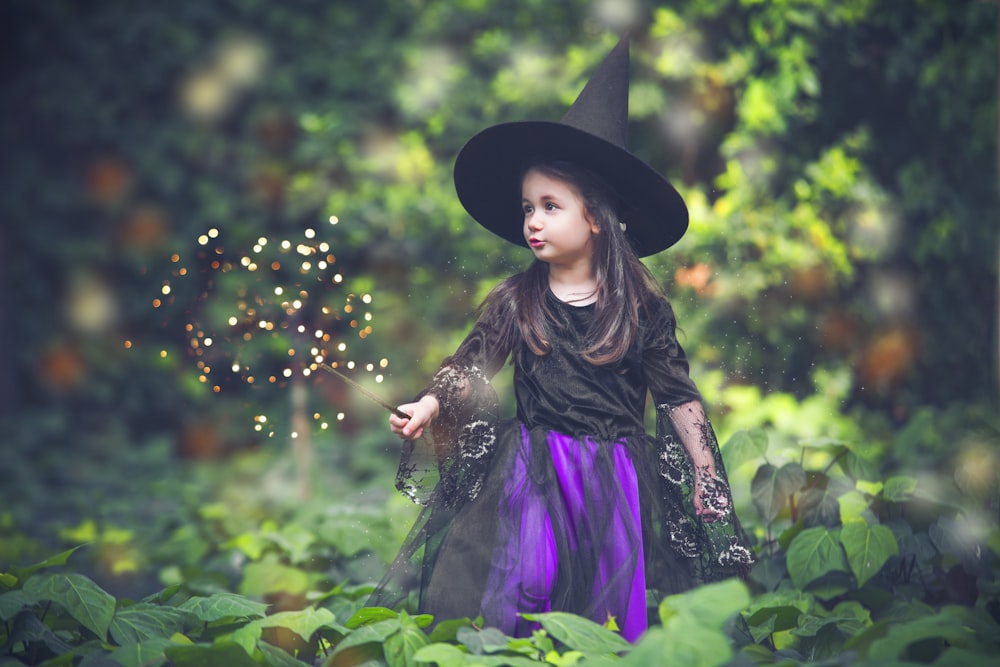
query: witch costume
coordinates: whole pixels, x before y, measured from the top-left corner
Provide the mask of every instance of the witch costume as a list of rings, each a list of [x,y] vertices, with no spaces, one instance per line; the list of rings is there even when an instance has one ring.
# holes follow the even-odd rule
[[[441,409],[428,437],[405,442],[396,482],[399,489],[424,508],[403,547],[367,604],[392,607],[408,601],[439,619],[483,616],[485,624],[514,636],[528,636],[536,626],[521,614],[567,610],[603,624],[612,617],[626,639],[633,641],[647,628],[647,589],[654,599],[710,581],[744,575],[754,560],[735,514],[718,445],[678,340],[673,310],[664,298],[653,299],[640,310],[639,333],[630,351],[617,362],[598,366],[583,360],[595,307],[567,304],[548,291],[545,298],[549,353],[537,355],[516,334],[517,308],[498,302],[488,306],[458,350],[446,360],[423,393],[435,395]],[[464,146],[455,163],[457,196],[474,219],[504,239],[522,245],[521,176],[526,160],[537,158],[575,162],[601,175],[629,207],[623,214],[626,235],[641,258],[675,244],[687,228],[687,210],[679,194],[665,179],[626,149],[629,44],[624,40],[610,53],[560,122],[508,122],[482,130]],[[490,380],[510,358],[517,416],[502,420]],[[701,501],[718,517],[713,522],[694,515],[694,475],[691,453],[697,450],[714,460],[714,477],[701,480]],[[643,427],[647,391],[656,407],[656,435],[650,437]]]

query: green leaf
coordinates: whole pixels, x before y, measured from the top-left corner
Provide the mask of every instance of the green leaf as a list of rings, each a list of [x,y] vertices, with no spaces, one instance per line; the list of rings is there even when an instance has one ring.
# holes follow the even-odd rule
[[[413,656],[421,648],[429,643],[427,636],[413,621],[404,615],[401,615],[401,621],[399,630],[387,637],[383,644],[384,657],[390,667],[414,667],[416,663]]]
[[[886,479],[882,494],[885,500],[892,502],[902,502],[910,499],[917,488],[917,481],[915,478],[906,476],[894,476]]]
[[[760,467],[751,482],[751,492],[753,503],[767,523],[773,522],[788,501],[791,495],[803,488],[806,483],[806,477],[804,469],[797,463],[788,463],[779,468],[767,463]]]
[[[230,642],[220,642],[212,645],[204,645],[200,644],[167,648],[164,653],[171,662],[171,667],[261,667],[255,662],[240,645]]]
[[[278,532],[271,532],[266,535],[283,550],[291,563],[298,564],[305,563],[312,555],[310,549],[316,541],[316,535],[310,530],[296,523],[288,523]]]
[[[468,618],[463,618],[459,619],[451,619],[437,623],[429,634],[429,638],[431,642],[452,642],[456,640],[458,631],[463,628],[470,628],[472,625],[472,620]]]
[[[747,462],[758,459],[766,453],[768,446],[768,434],[762,429],[756,428],[751,430],[741,430],[734,433],[721,449],[727,468],[734,469]]]
[[[379,607],[365,607],[354,613],[345,623],[346,627],[352,629],[375,622],[385,620],[398,618],[400,614],[387,608]]]
[[[779,632],[789,630],[798,626],[801,619],[804,615],[802,610],[793,606],[775,606],[762,608],[746,619],[755,642],[760,642],[775,632]]]
[[[631,646],[624,638],[608,629],[588,619],[573,614],[562,612],[549,612],[536,614],[522,614],[525,619],[539,622],[548,633],[569,648],[579,650],[589,654],[598,654],[615,653],[628,650]]]
[[[927,640],[940,640],[945,645],[973,650],[989,656],[996,652],[996,624],[991,619],[985,620],[978,616],[976,611],[959,607],[945,607],[938,613],[913,620],[891,625],[887,630],[884,636],[873,641],[868,649],[868,659],[876,661],[889,661],[909,657],[908,649]]]
[[[841,459],[841,467],[848,476],[855,480],[877,481],[881,478],[877,463],[853,451],[849,451],[846,456]]]
[[[31,596],[40,601],[47,600],[59,604],[78,622],[99,637],[102,641],[106,641],[109,627],[115,610],[115,599],[86,576],[74,573],[67,574],[54,573],[33,576],[26,581],[23,589],[26,595]]]
[[[455,640],[467,648],[473,655],[480,655],[505,649],[508,644],[508,639],[498,628],[490,628],[478,629],[468,626],[457,629]]]
[[[119,645],[141,642],[148,639],[165,638],[184,629],[194,617],[189,612],[173,607],[143,603],[138,603],[133,605],[116,610],[109,628],[112,639]]]
[[[790,546],[786,558],[789,574],[796,587],[803,588],[810,582],[832,571],[848,572],[848,565],[844,551],[832,532],[824,527],[821,526],[807,529],[795,537]]]
[[[260,640],[257,645],[258,648],[267,660],[269,667],[311,667],[306,663],[297,659],[281,648]]]
[[[413,660],[418,663],[434,663],[439,667],[463,667],[466,663],[467,654],[453,645],[441,643],[433,643],[419,648],[413,655]]]
[[[400,630],[402,622],[397,618],[377,622],[365,625],[353,631],[338,643],[332,655],[336,655],[349,648],[369,643],[382,645],[388,637]]]
[[[494,656],[486,655],[479,655],[471,656],[453,645],[441,643],[432,643],[418,649],[413,656],[414,664],[424,665],[432,663],[439,667],[539,667],[546,664],[538,660],[517,655]]]
[[[214,594],[208,597],[192,597],[177,608],[193,613],[200,620],[206,622],[212,622],[227,618],[263,617],[266,613],[268,605],[254,601],[246,597],[232,593],[225,592]]]
[[[837,499],[840,509],[840,517],[841,523],[845,525],[855,522],[864,522],[863,514],[869,509],[870,502],[863,494],[856,490],[852,490],[843,494]]]
[[[167,660],[164,652],[168,648],[175,645],[169,638],[156,638],[138,642],[133,642],[125,644],[111,653],[110,658],[125,667],[158,667],[165,664]]]
[[[699,625],[696,619],[686,615],[681,615],[674,618],[670,627],[652,627],[642,636],[632,650],[619,661],[614,664],[620,667],[646,667],[663,665],[691,667],[716,667],[728,663],[732,657],[732,648],[728,637],[721,630],[706,628]]]
[[[546,662],[557,667],[571,667],[577,664],[585,657],[584,654],[578,651],[568,651],[561,655],[555,651],[550,651],[545,656]]]
[[[5,621],[11,619],[24,609],[33,605],[38,601],[34,596],[26,593],[22,590],[13,590],[0,595],[0,619]]]
[[[244,577],[239,587],[239,592],[244,595],[257,596],[262,596],[273,593],[281,593],[298,594],[308,592],[310,585],[310,577],[305,571],[266,558],[260,561],[250,563],[244,567]]]
[[[11,626],[6,644],[8,646],[14,646],[21,643],[36,642],[44,643],[47,649],[56,655],[66,654],[72,651],[73,647],[44,623],[35,614],[22,614],[15,618]]]
[[[839,540],[844,547],[849,565],[857,580],[859,588],[880,570],[891,556],[898,554],[899,550],[894,534],[888,527],[880,525],[870,525],[861,521],[843,525]]]
[[[223,641],[227,641],[238,645],[244,649],[248,655],[253,655],[256,649],[259,640],[261,639],[263,631],[260,627],[251,624],[247,624],[237,628],[227,635],[223,635],[215,638],[216,642]]]
[[[273,627],[281,627],[290,630],[307,642],[319,628],[332,624],[335,620],[334,614],[325,608],[308,608],[304,610],[279,612],[254,621],[250,625],[257,626],[262,628]]]
[[[940,657],[933,662],[934,667],[1000,667],[1000,656],[978,651],[974,651],[962,648],[948,647],[942,652]]]
[[[675,615],[689,615],[705,627],[722,629],[728,619],[747,606],[751,600],[749,591],[743,582],[734,578],[723,581],[704,585],[683,593],[669,596],[660,603],[659,610],[661,620],[666,628]]]
[[[22,581],[39,570],[47,568],[61,566],[66,564],[70,556],[78,550],[88,545],[81,544],[38,563],[33,565],[21,568],[15,567],[11,568],[11,573]]]

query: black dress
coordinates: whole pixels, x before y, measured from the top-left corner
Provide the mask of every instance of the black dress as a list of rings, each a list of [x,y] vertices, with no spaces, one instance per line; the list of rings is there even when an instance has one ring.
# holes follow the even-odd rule
[[[486,624],[520,637],[535,627],[518,615],[523,612],[568,611],[605,623],[611,616],[625,638],[633,641],[647,628],[647,588],[657,597],[682,591],[704,582],[745,575],[753,559],[734,512],[720,451],[675,334],[676,324],[670,304],[662,299],[643,311],[637,343],[620,362],[599,366],[581,359],[595,308],[567,305],[548,292],[546,306],[554,314],[549,353],[539,356],[517,342],[504,350],[493,317],[482,317],[425,391],[436,395],[442,408],[431,437],[405,443],[396,485],[425,508],[369,604],[392,607],[416,597],[417,609],[439,619],[483,616]],[[488,382],[512,355],[518,416],[499,420],[496,395]],[[705,486],[704,502],[717,509],[721,518],[710,523],[696,517],[692,506],[693,458],[714,463],[715,475]],[[647,390],[656,405],[656,437],[648,436],[643,428]]]

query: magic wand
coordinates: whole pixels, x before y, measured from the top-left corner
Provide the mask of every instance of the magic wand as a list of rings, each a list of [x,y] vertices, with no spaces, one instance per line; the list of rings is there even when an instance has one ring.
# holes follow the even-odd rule
[[[343,381],[349,386],[355,389],[371,400],[400,418],[407,419],[411,417],[411,415],[406,414],[360,384],[331,366],[322,362],[319,366]]]

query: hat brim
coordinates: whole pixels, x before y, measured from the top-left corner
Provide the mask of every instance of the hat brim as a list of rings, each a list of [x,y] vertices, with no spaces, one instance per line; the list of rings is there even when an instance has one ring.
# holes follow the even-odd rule
[[[626,207],[626,235],[640,257],[650,256],[671,246],[682,237],[688,227],[688,212],[682,197],[671,184],[642,160],[619,146],[563,123],[544,121],[518,121],[491,126],[472,137],[459,152],[454,169],[454,180],[457,194],[466,211],[481,225],[507,241],[527,247],[522,231],[521,184],[522,173],[530,159],[570,161],[587,168],[605,179],[621,198]]]

